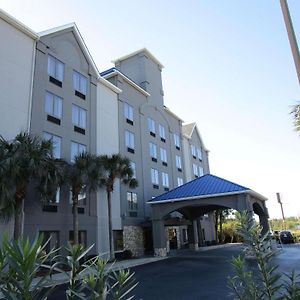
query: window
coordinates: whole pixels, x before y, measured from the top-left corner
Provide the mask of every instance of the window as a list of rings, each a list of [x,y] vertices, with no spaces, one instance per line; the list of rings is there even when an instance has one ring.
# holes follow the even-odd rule
[[[179,151],[180,149],[180,139],[178,134],[174,134],[174,142],[175,146]]]
[[[126,130],[125,133],[125,146],[127,147],[127,151],[133,153],[134,153],[134,134],[131,132]]]
[[[49,253],[53,248],[58,249],[60,245],[59,236],[59,231],[40,231],[40,234],[43,234],[43,245],[45,245],[45,247],[44,249],[46,253]]]
[[[44,132],[43,134],[43,138],[46,140],[51,140],[52,142],[53,147],[52,150],[52,154],[54,158],[61,158],[61,137],[55,135],[49,134],[51,133]]]
[[[136,193],[132,192],[127,192],[127,199],[128,207],[129,211],[136,211],[138,210],[137,195]]]
[[[175,156],[176,162],[176,166],[179,171],[182,171],[182,168],[181,157],[178,155]]]
[[[194,173],[195,177],[198,177],[199,176],[198,172],[198,168],[196,164],[193,164],[193,175]]]
[[[84,152],[86,152],[86,147],[85,145],[74,142],[71,142],[71,162],[74,162],[75,155],[76,156]]]
[[[49,212],[57,212],[57,205],[60,201],[60,188],[58,188],[56,192],[56,193],[53,198],[49,199],[47,199],[47,203],[44,204],[42,208],[42,211]]]
[[[199,160],[202,161],[202,153],[201,149],[197,148],[197,155]]]
[[[50,77],[50,81],[55,84],[61,87],[64,75],[64,65],[62,62],[50,55],[48,57],[48,74]]]
[[[165,187],[169,187],[169,178],[167,173],[162,172],[162,185]]]
[[[155,132],[156,134],[155,127],[155,121],[153,119],[149,118],[148,119],[148,128],[150,132],[151,135],[155,137]]]
[[[160,124],[159,125],[159,136],[160,134],[161,141],[165,142],[166,140],[165,127]]]
[[[73,71],[73,87],[75,91],[75,95],[83,99],[85,99],[85,95],[87,94],[87,78],[81,74],[75,71]]]
[[[78,235],[78,240],[79,244],[83,245],[85,248],[87,245],[87,232],[85,231],[79,230]],[[72,246],[74,243],[74,235],[73,231],[69,231],[69,242]]]
[[[62,98],[56,95],[49,92],[46,92],[45,101],[45,112],[47,113],[48,117],[48,121],[51,121],[60,125],[60,120],[62,117]],[[50,118],[49,120],[49,116],[54,118]]]
[[[159,183],[159,179],[158,170],[151,168],[151,181],[154,187],[157,188],[158,188]]]
[[[183,185],[183,178],[179,177],[177,179],[177,185],[179,186]]]
[[[167,166],[167,153],[166,149],[162,148],[160,148],[160,154],[161,160],[163,163],[163,165]]]
[[[199,166],[199,176],[203,176],[204,175],[204,171],[203,167]]]
[[[157,161],[157,148],[156,144],[150,142],[149,145],[149,149],[150,155],[152,159],[152,161],[158,162]]]
[[[72,122],[74,126],[74,131],[76,131],[80,133],[85,134],[86,124],[86,118],[87,112],[85,109],[81,108],[78,106],[73,104],[72,107]]]
[[[194,158],[196,158],[196,147],[193,145],[191,145],[191,153]]]
[[[133,107],[127,103],[124,103],[124,115],[126,119],[127,123],[131,124],[132,126],[133,124]]]
[[[131,161],[130,164],[131,168],[133,172],[132,178],[136,178],[136,163]]]

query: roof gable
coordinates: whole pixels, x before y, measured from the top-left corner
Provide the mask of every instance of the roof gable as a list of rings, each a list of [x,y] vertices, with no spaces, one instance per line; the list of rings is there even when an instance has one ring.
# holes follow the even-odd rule
[[[86,59],[90,65],[98,81],[102,84],[109,88],[116,93],[121,93],[121,90],[105,79],[101,76],[95,63],[88,49],[76,24],[75,22],[71,23],[60,26],[44,31],[38,33],[39,37],[47,36],[48,35],[57,33],[68,30],[72,31],[84,55]]]

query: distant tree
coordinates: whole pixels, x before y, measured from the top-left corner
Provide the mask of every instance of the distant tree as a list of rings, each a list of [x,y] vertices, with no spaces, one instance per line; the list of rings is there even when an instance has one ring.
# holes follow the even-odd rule
[[[33,136],[28,133],[19,133],[12,141],[8,141],[0,136],[0,219],[7,221],[14,218],[14,239],[18,239],[22,233],[24,200],[30,183],[36,187],[42,199],[53,196],[59,184],[59,170],[56,165],[56,163],[52,156],[52,142],[43,140],[37,136]]]
[[[222,208],[215,210],[214,216],[215,222],[215,231],[217,242],[221,242],[220,243],[224,242],[223,227],[224,220],[229,216],[232,211],[232,209],[220,209]]]
[[[111,204],[111,195],[114,189],[114,185],[117,179],[120,179],[123,184],[129,185],[130,188],[134,188],[138,185],[137,181],[133,176],[133,171],[131,167],[130,161],[128,158],[124,157],[119,154],[114,154],[110,156],[106,155],[99,156],[100,165],[103,169],[101,181],[101,186],[105,187],[107,196],[108,209],[109,231],[110,259],[114,259],[114,250],[112,225]]]

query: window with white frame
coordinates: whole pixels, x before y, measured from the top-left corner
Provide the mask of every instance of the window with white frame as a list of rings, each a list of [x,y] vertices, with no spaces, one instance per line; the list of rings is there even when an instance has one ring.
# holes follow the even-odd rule
[[[166,139],[165,127],[163,125],[159,124],[159,134],[161,139],[165,141]]]
[[[160,148],[160,157],[162,162],[166,164],[167,162],[167,153],[166,149],[162,148]]]
[[[153,185],[159,185],[159,179],[158,170],[151,168],[151,181]]]
[[[196,158],[196,147],[193,145],[191,145],[191,153],[194,158]]]
[[[177,186],[179,186],[183,185],[183,178],[179,177],[177,179]]]
[[[74,162],[75,155],[76,156],[84,152],[86,152],[86,145],[80,144],[81,143],[71,142],[71,162]]]
[[[54,158],[61,158],[61,142],[62,138],[58,136],[51,134],[47,132],[44,132],[43,134],[43,138],[46,140],[48,140],[52,141],[52,146],[53,146],[52,150],[52,154]]]
[[[203,176],[204,175],[204,171],[203,167],[199,166],[199,176]]]
[[[193,174],[198,177],[199,176],[198,171],[198,166],[195,164],[193,164]]]
[[[128,209],[131,211],[137,211],[138,209],[138,201],[137,194],[133,192],[127,192],[127,197]]]
[[[64,64],[60,61],[54,57],[50,55],[48,55],[48,75],[52,77],[61,82],[63,81],[64,73]]]
[[[60,188],[58,187],[55,194],[53,198],[48,200],[50,204],[58,204],[60,201]]]
[[[72,104],[72,121],[73,125],[74,125],[83,129],[86,129],[86,121],[87,111],[84,109],[76,105]]]
[[[178,134],[174,134],[174,143],[176,148],[179,149],[180,149],[180,139]]]
[[[199,160],[202,160],[202,152],[200,148],[197,148],[197,155]]]
[[[48,92],[46,92],[45,101],[45,112],[49,115],[54,117],[58,119],[61,119],[62,117],[62,98],[52,93]]]
[[[131,152],[134,151],[135,144],[134,141],[134,134],[131,132],[126,130],[125,133],[125,145],[127,148],[127,150]]]
[[[176,162],[176,166],[178,169],[182,169],[181,156],[177,155],[175,157]]]
[[[131,121],[132,124],[133,121],[133,108],[132,106],[125,102],[124,103],[124,115],[127,121]]]
[[[151,133],[155,134],[156,133],[155,128],[155,122],[152,118],[148,117],[148,128],[150,132]]]
[[[133,174],[132,173],[132,178],[136,178],[136,163],[132,161],[130,162],[130,166],[132,170]]]
[[[157,148],[156,144],[155,144],[151,142],[149,144],[149,150],[151,158],[153,158],[157,159]]]
[[[86,95],[87,93],[87,78],[78,72],[74,70],[73,73],[73,86],[74,90],[79,92],[83,95]]]
[[[162,185],[165,187],[169,187],[169,177],[167,173],[162,172]]]

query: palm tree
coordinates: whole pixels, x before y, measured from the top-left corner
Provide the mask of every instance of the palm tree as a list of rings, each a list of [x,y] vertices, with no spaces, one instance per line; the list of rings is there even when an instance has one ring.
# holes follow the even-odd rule
[[[100,181],[101,186],[105,187],[107,195],[108,210],[109,232],[110,259],[114,259],[113,238],[112,224],[111,205],[111,193],[113,192],[116,179],[120,179],[123,184],[129,185],[130,188],[134,188],[138,185],[137,181],[133,176],[133,171],[131,167],[130,161],[127,157],[123,157],[119,154],[114,154],[110,156],[106,155],[102,155],[98,157],[100,165],[103,169],[102,171],[101,182]]]
[[[56,168],[55,161],[52,157],[52,142],[43,140],[37,136],[32,136],[28,133],[19,133],[11,142],[7,141],[2,137],[0,137],[0,217],[6,221],[14,218],[14,239],[18,239],[22,233],[24,200],[26,195],[28,186],[33,183],[38,189],[40,196],[44,199],[54,194],[58,186],[58,169]]]
[[[64,181],[70,188],[72,195],[73,222],[73,228],[74,244],[78,244],[79,223],[78,218],[78,201],[79,195],[83,189],[91,190],[95,190],[99,185],[99,169],[97,157],[93,155],[86,152],[77,155],[74,159],[74,163],[66,163],[65,168],[64,175]]]

